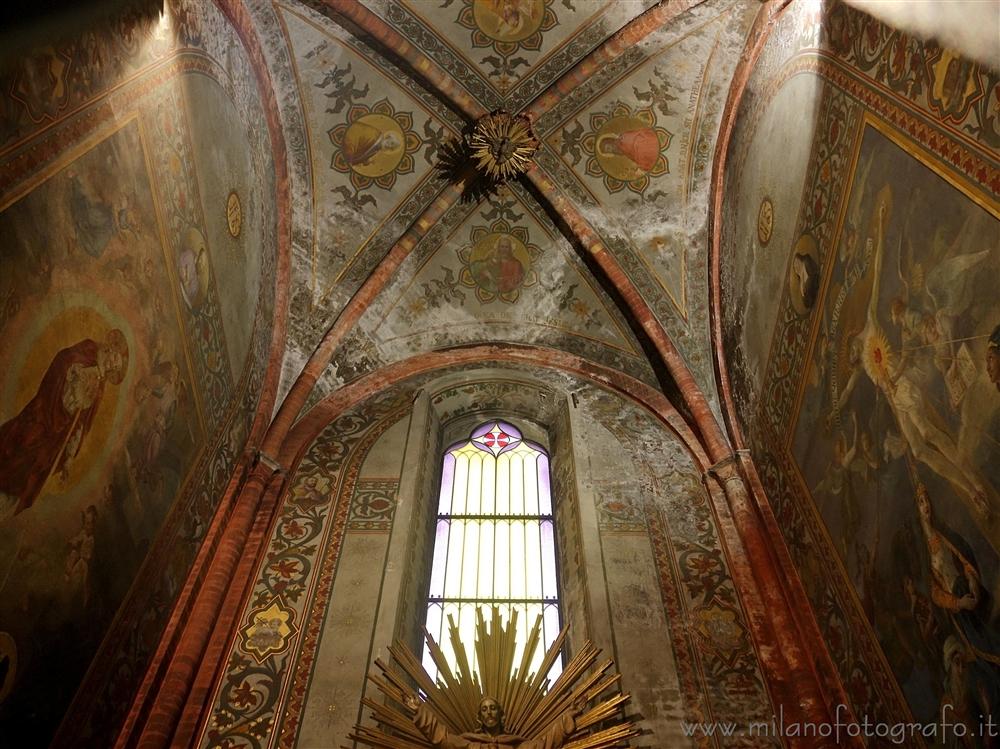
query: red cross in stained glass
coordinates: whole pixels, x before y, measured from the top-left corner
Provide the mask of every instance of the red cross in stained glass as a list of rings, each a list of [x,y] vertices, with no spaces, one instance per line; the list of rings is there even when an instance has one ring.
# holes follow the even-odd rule
[[[498,455],[505,448],[518,438],[508,434],[497,424],[494,424],[491,430],[478,437],[474,438],[474,441],[478,442],[489,449],[494,455]]]

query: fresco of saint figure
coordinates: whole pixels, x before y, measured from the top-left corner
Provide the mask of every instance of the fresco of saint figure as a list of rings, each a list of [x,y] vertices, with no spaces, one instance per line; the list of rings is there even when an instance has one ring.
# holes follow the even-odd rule
[[[921,482],[915,490],[919,522],[926,543],[930,563],[929,586],[931,603],[947,616],[955,633],[947,637],[944,647],[944,664],[947,672],[945,696],[960,713],[972,703],[978,705],[981,714],[995,714],[1000,707],[1000,640],[991,621],[995,621],[997,609],[989,591],[983,587],[981,576],[971,548],[960,536],[949,537],[937,527],[926,487]],[[963,715],[967,718],[975,717],[974,713]],[[953,659],[960,651],[961,660]]]
[[[203,303],[208,291],[210,271],[207,245],[204,238],[200,232],[192,227],[186,233],[184,247],[178,257],[177,262],[179,282],[184,300],[191,310],[197,310]]]
[[[520,298],[521,289],[535,285],[538,281],[538,271],[532,266],[541,249],[531,243],[525,227],[512,227],[502,221],[497,221],[489,228],[482,226],[474,227],[469,237],[471,244],[459,249],[457,254],[463,265],[458,281],[463,285],[476,290],[477,299],[484,304],[498,299],[502,302],[513,304]]]
[[[924,397],[925,387],[920,371],[906,352],[898,352],[891,346],[878,318],[878,305],[885,249],[885,236],[891,203],[891,190],[887,184],[878,195],[875,216],[874,237],[869,238],[867,251],[872,255],[870,275],[873,283],[868,300],[863,327],[850,339],[848,361],[850,373],[844,386],[834,393],[833,412],[839,413],[860,381],[865,377],[884,394],[898,425],[902,444],[912,457],[951,483],[979,514],[988,514],[986,489],[967,460],[959,451],[955,439],[943,426],[946,422],[936,408]]]
[[[819,290],[820,282],[820,269],[816,259],[818,252],[815,240],[810,235],[802,235],[794,247],[790,268],[789,281],[792,293],[791,297],[793,305],[797,312],[803,314],[809,310],[815,305]]]
[[[596,141],[597,156],[606,158],[600,161],[607,171],[618,179],[631,180],[650,172],[655,166],[660,155],[660,142],[656,133],[650,126],[642,126],[616,133],[600,133]],[[607,157],[622,157],[632,164],[620,163],[621,159],[612,161]]]
[[[503,42],[519,42],[536,32],[542,24],[544,13],[544,5],[542,0],[476,0],[474,4],[474,17],[478,28],[490,38]]]
[[[369,114],[360,118],[349,126],[344,136],[342,152],[344,159],[353,170],[369,177],[378,177],[393,171],[401,161],[405,153],[403,134],[398,124],[390,117],[378,114]]]
[[[100,258],[110,240],[117,231],[114,208],[110,203],[92,192],[89,187],[75,170],[69,172],[70,186],[70,210],[73,218],[77,241],[82,249],[91,257]]]
[[[479,286],[491,292],[503,295],[518,289],[524,280],[525,270],[523,262],[515,256],[512,240],[508,235],[501,235],[496,241],[493,251],[478,259],[474,259],[470,265],[470,269],[474,278]]]
[[[929,93],[930,102],[945,116],[950,116],[956,121],[960,121],[967,111],[976,94],[981,93],[977,81],[975,64],[958,56],[949,50],[941,50],[939,59],[932,65],[932,84]]]
[[[293,487],[290,499],[295,503],[308,510],[329,502],[331,497],[329,479],[315,474],[307,476]]]
[[[87,338],[56,353],[40,383],[35,395],[16,416],[0,425],[0,501],[0,518],[17,514],[31,507],[51,474],[67,477],[68,465],[78,453],[87,436],[99,407],[107,385],[120,385],[128,368],[129,348],[122,330],[112,329],[102,343]]]
[[[90,584],[90,566],[94,555],[95,533],[98,512],[95,505],[90,505],[81,512],[81,530],[68,542],[68,551],[64,567],[64,579],[80,602],[81,608],[85,609],[91,597]]]

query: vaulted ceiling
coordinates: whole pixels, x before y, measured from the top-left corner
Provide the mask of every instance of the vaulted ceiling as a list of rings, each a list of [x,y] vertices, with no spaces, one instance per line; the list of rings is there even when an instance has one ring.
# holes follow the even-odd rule
[[[290,168],[293,252],[288,330],[279,403],[310,358],[320,377],[308,401],[313,403],[343,383],[418,353],[470,344],[497,343],[557,349],[672,391],[674,382],[662,362],[664,348],[675,355],[715,406],[708,317],[707,222],[711,161],[733,72],[759,7],[756,3],[710,0],[655,3],[650,0],[368,0],[254,3],[252,13],[277,95]],[[469,197],[469,176],[443,175],[440,156],[482,115],[497,109],[529,115],[541,144],[530,172],[487,196]]]

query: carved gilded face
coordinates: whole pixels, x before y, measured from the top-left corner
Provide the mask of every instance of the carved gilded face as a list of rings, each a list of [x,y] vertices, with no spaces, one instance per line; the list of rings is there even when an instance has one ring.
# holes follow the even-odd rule
[[[485,697],[480,704],[478,714],[479,720],[483,728],[490,733],[494,733],[498,731],[501,725],[502,711],[497,701],[489,697]]]

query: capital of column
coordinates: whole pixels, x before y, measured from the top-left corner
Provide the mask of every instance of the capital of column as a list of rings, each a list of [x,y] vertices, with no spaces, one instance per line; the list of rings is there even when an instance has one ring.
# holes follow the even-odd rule
[[[750,458],[750,451],[746,449],[739,449],[733,451],[726,457],[707,468],[703,474],[703,481],[707,482],[709,478],[713,478],[722,483],[727,483],[735,481],[742,483],[746,480],[742,469],[743,461]]]

